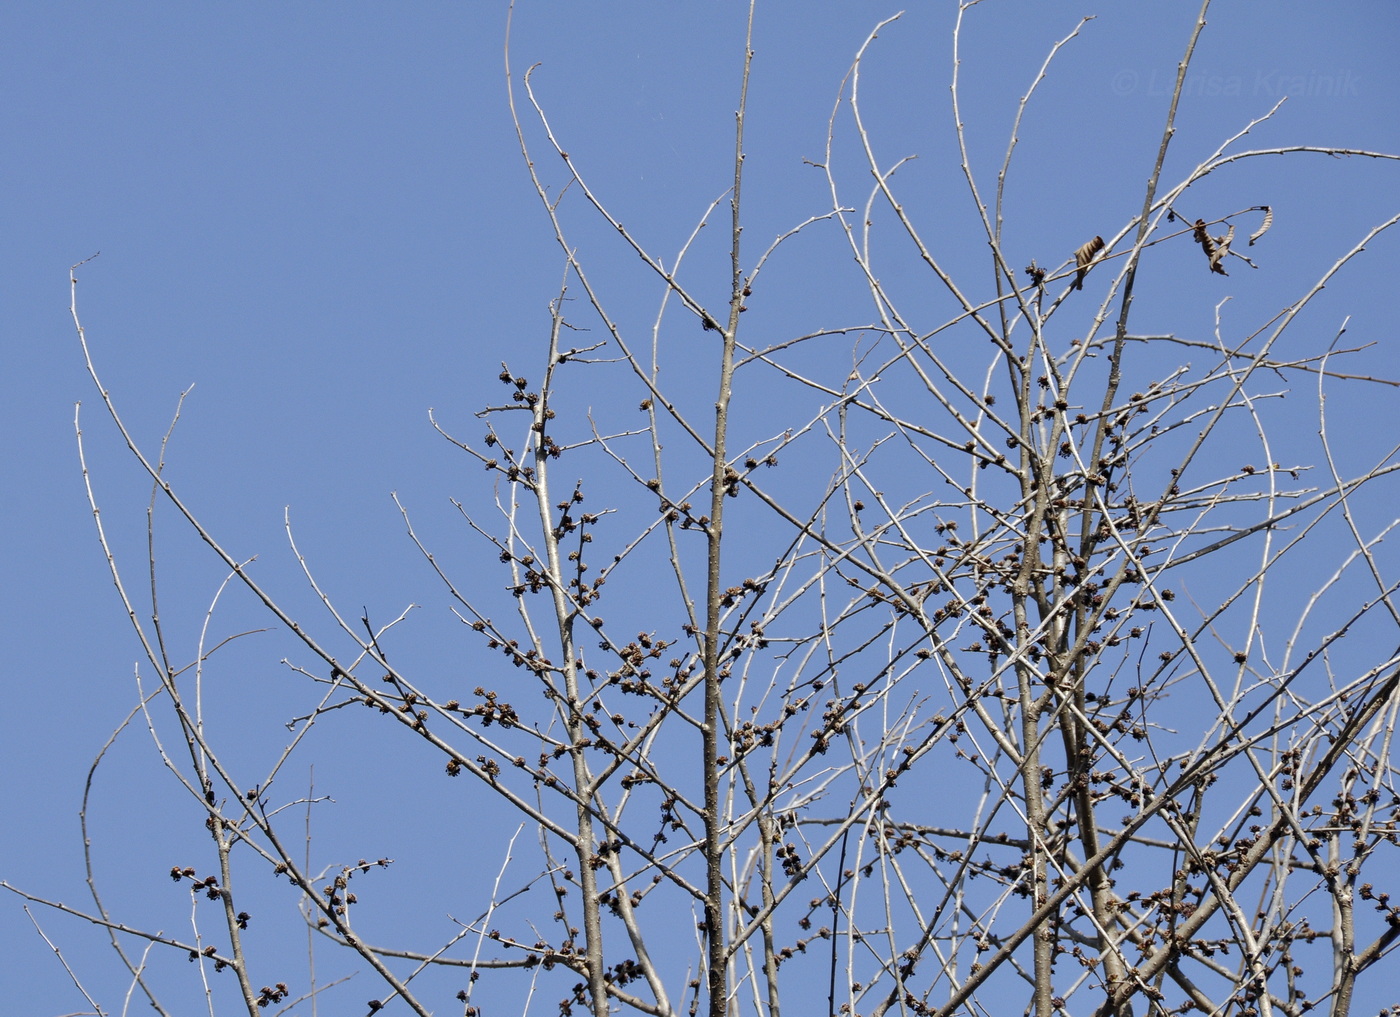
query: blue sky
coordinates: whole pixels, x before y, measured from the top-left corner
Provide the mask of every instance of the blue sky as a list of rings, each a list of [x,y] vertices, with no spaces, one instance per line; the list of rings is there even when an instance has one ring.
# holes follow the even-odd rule
[[[464,569],[491,562],[462,536],[449,501],[480,487],[481,473],[431,431],[427,410],[474,437],[502,359],[531,371],[563,265],[522,165],[504,96],[504,3],[59,4],[13,0],[0,13],[0,331],[6,352],[3,385],[5,687],[0,877],[70,903],[84,897],[75,812],[89,761],[134,702],[135,645],[99,553],[74,446],[74,404],[80,401],[89,465],[116,548],[139,579],[149,487],[123,454],[85,373],[68,314],[68,266],[102,252],[80,271],[79,308],[104,379],[139,440],[154,447],[190,386],[169,456],[171,478],[236,556],[259,555],[272,582],[298,607],[314,610],[286,549],[282,510],[289,505],[301,548],[337,595],[384,618],[436,594],[388,493],[394,490]],[[975,168],[989,179],[999,165],[1015,104],[1050,46],[1084,15],[1096,15],[1061,57],[1025,122],[1007,223],[1014,249],[1051,264],[1135,214],[1194,4],[986,2],[971,15],[963,45],[965,105]],[[517,72],[538,61],[537,90],[574,161],[639,239],[670,255],[729,183],[743,10],[734,2],[550,4],[521,0],[511,53]],[[1400,151],[1400,15],[1390,3],[1220,3],[1200,45],[1166,176],[1174,179],[1287,93],[1283,111],[1251,136],[1251,146],[1300,143]],[[825,208],[824,180],[802,160],[818,160],[837,87],[857,47],[893,4],[779,1],[759,4],[749,126],[749,228],[759,242]],[[1247,315],[1300,290],[1394,208],[1395,166],[1313,156],[1253,166],[1192,191],[1192,207],[1275,205],[1267,290],[1242,269],[1217,291]],[[867,80],[882,155],[919,154],[901,176],[941,248],[980,256],[952,148],[947,4],[923,3],[882,33]],[[183,848],[163,837],[158,799],[173,795],[140,730],[127,731],[105,775],[103,863],[114,894],[152,923],[181,920],[180,894],[146,909],[137,887],[155,887]],[[855,317],[849,269],[833,230],[772,270],[785,294],[753,314],[763,328],[793,331]],[[1386,236],[1356,266],[1343,300],[1318,302],[1314,328],[1328,335],[1346,313],[1357,342],[1378,342],[1352,369],[1400,377],[1392,320],[1397,242]],[[67,1013],[81,1004],[13,899],[0,898],[0,996],[10,1013]],[[172,579],[162,613],[183,638],[195,630],[222,571],[195,540],[168,523],[161,536]],[[579,217],[577,238],[629,327],[649,322],[659,294],[613,237]],[[366,791],[334,790],[368,828],[432,806],[412,788],[391,799],[351,740],[341,760]],[[119,982],[91,932],[40,911],[44,928],[108,995]],[[1333,412],[1358,435],[1358,461],[1392,434],[1394,417],[1342,400]],[[289,678],[264,651],[248,650],[248,697],[279,697]],[[698,247],[696,285],[723,284],[721,247]],[[458,666],[459,643],[432,648],[402,650],[427,665]],[[440,604],[425,608],[424,632],[458,640]],[[225,631],[263,624],[246,604],[231,605]],[[455,811],[440,828],[465,836],[483,817]],[[1188,248],[1162,271],[1199,272]],[[330,784],[335,753],[317,770]]]

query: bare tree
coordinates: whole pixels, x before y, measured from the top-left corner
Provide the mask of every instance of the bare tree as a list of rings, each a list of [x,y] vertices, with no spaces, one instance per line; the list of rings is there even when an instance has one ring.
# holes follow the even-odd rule
[[[763,247],[745,241],[745,133],[753,52],[751,7],[734,132],[733,179],[667,261],[610,212],[606,187],[577,162],[526,72],[507,66],[520,152],[562,256],[564,278],[535,349],[512,352],[477,440],[438,429],[493,482],[460,510],[486,568],[455,574],[403,519],[450,607],[498,663],[465,695],[458,679],[400,664],[394,647],[406,615],[378,623],[336,604],[291,545],[331,623],[319,629],[253,576],[164,479],[164,452],[143,451],[90,368],[111,419],[154,484],[151,519],[173,510],[301,648],[288,669],[317,700],[294,718],[252,702],[236,725],[287,724],[293,733],[273,759],[249,759],[215,735],[201,705],[203,668],[222,651],[210,622],[190,655],[158,622],[154,537],[148,602],[135,594],[94,509],[115,582],[155,677],[138,709],[208,832],[214,875],[178,865],[169,875],[201,899],[202,940],[134,928],[104,908],[45,903],[104,927],[149,1003],[166,1013],[147,947],[189,955],[216,1000],[231,981],[248,1013],[318,995],[344,1011],[345,987],[279,974],[250,945],[249,912],[283,912],[328,952],[351,955],[381,983],[368,1007],[436,1013],[513,1007],[671,1015],[1035,1013],[1350,1014],[1358,987],[1395,948],[1400,912],[1381,887],[1397,858],[1397,791],[1390,743],[1400,702],[1396,578],[1365,507],[1394,502],[1395,452],[1347,473],[1326,416],[1329,392],[1390,394],[1395,383],[1346,372],[1342,338],[1281,343],[1319,292],[1400,215],[1374,226],[1271,320],[1241,325],[1216,310],[1214,334],[1166,334],[1138,324],[1134,298],[1159,285],[1151,256],[1199,246],[1198,290],[1179,297],[1209,307],[1213,283],[1268,247],[1269,204],[1216,208],[1197,184],[1263,155],[1396,157],[1333,147],[1243,148],[1253,120],[1178,180],[1163,175],[1206,3],[1188,37],[1140,207],[1115,226],[1095,224],[1041,265],[1007,243],[1002,227],[1020,123],[1076,26],[1031,77],[994,181],[975,173],[960,108],[957,49],[968,2],[954,29],[953,113],[966,190],[987,250],[944,252],[903,199],[866,119],[861,74],[893,17],[869,33],[837,93],[820,162],[831,201]],[[501,868],[443,878],[444,910],[470,912],[452,931],[353,920],[388,857],[312,864],[299,825],[320,799],[291,772],[336,739],[352,707],[374,711],[389,763],[404,744],[426,747],[473,795],[444,802],[500,819]],[[869,302],[861,318],[799,333],[749,328],[744,314],[788,245],[817,231],[838,237]],[[649,330],[624,326],[570,229],[579,212],[607,226],[657,300]],[[727,230],[722,300],[692,282],[687,258],[706,225]],[[1275,438],[1283,393],[1312,396],[1317,444]],[[907,251],[924,291],[884,282],[876,260]]]

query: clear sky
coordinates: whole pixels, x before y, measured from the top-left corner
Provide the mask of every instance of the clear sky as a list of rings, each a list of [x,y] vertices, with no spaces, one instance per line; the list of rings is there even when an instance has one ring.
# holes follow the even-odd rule
[[[285,505],[321,578],[350,605],[388,618],[410,603],[431,603],[428,631],[449,632],[445,610],[388,494],[396,490],[430,535],[455,543],[459,565],[474,561],[448,500],[480,486],[482,474],[431,431],[427,410],[476,437],[475,409],[496,396],[500,361],[532,371],[563,266],[517,150],[504,90],[504,2],[105,4],[7,0],[0,13],[0,276],[3,672],[0,876],[53,898],[86,905],[76,813],[88,764],[135,701],[136,646],[101,558],[75,452],[74,407],[78,401],[103,517],[133,579],[140,581],[149,486],[122,452],[84,370],[68,312],[68,267],[81,260],[80,310],[105,381],[139,439],[154,448],[191,385],[168,457],[172,479],[236,556],[258,556],[272,582],[310,612],[282,532]],[[1097,15],[1065,51],[1025,122],[1007,229],[1019,255],[1055,265],[1095,232],[1107,235],[1135,213],[1195,4],[1100,0],[1071,4],[989,0],[970,16],[962,60],[974,168],[993,178],[1016,104],[1049,48],[1084,15]],[[728,184],[744,14],[736,2],[562,4],[520,0],[512,49],[517,72],[539,61],[537,88],[571,156],[638,237],[669,257]],[[1241,2],[1218,4],[1197,55],[1167,175],[1174,179],[1286,94],[1284,107],[1250,145],[1299,143],[1400,151],[1400,7],[1388,2]],[[748,129],[750,230],[761,241],[827,207],[818,160],[836,91],[856,49],[894,3],[760,0]],[[1396,207],[1396,166],[1311,156],[1298,163],[1258,165],[1203,188],[1192,207],[1273,204],[1278,225],[1258,257],[1277,273],[1264,293],[1244,268],[1217,289],[1250,313],[1297,292]],[[981,258],[953,153],[948,104],[950,4],[916,3],[882,35],[867,83],[882,154],[920,156],[903,174],[941,249]],[[113,897],[147,924],[180,923],[185,892],[160,878],[199,844],[200,829],[163,830],[159,801],[179,799],[139,724],[123,736],[103,777],[99,854]],[[0,1009],[16,1014],[66,1014],[82,1004],[13,897],[0,897]],[[1397,239],[1384,237],[1357,267],[1344,299],[1318,307],[1319,335],[1352,313],[1351,338],[1380,344],[1353,369],[1400,377],[1394,322]],[[761,311],[767,328],[799,330],[822,318],[869,318],[838,304],[850,264],[833,241],[794,253],[787,295]],[[221,573],[200,546],[168,523],[162,538],[172,584],[162,612],[191,641]],[[625,322],[645,323],[657,305],[654,285],[606,232],[579,228]],[[98,935],[42,910],[42,927],[117,1008],[121,983]],[[377,787],[374,766],[342,747],[364,783],[365,829],[425,806],[413,791]],[[274,696],[289,676],[270,654],[248,651],[252,695]],[[1393,435],[1395,416],[1375,417],[1374,405],[1345,426]],[[245,604],[220,621],[224,633],[263,624]],[[482,816],[450,815],[440,829],[465,834]],[[416,651],[448,667],[459,645]],[[418,887],[404,899],[423,906],[434,889]],[[721,280],[724,264],[695,270]]]

